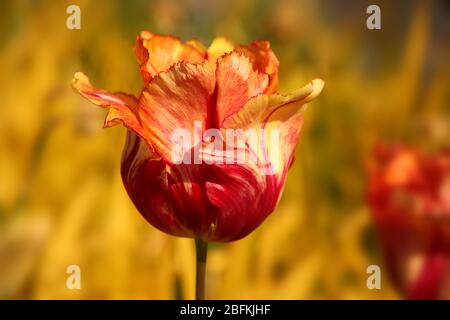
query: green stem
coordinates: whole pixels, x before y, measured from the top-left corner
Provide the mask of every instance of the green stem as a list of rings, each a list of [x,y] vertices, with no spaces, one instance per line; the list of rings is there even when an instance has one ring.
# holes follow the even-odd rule
[[[206,269],[207,253],[207,249],[208,243],[200,239],[195,239],[196,249],[196,300],[205,300],[205,281]]]

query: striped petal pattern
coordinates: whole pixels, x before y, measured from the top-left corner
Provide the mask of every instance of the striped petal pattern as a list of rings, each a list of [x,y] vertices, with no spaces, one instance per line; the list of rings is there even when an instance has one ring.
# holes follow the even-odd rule
[[[183,41],[173,36],[158,35],[145,30],[138,36],[134,50],[138,61],[144,85],[138,97],[122,93],[112,93],[93,87],[83,73],[75,73],[73,88],[96,105],[109,108],[104,127],[122,124],[128,129],[126,143],[123,151],[121,173],[126,190],[138,210],[149,223],[162,231],[175,236],[200,238],[206,241],[221,242],[233,241],[244,237],[258,227],[275,208],[281,196],[288,169],[293,161],[294,151],[304,119],[305,104],[315,98],[323,88],[323,81],[316,79],[306,86],[288,95],[276,94],[279,63],[268,42],[260,40],[248,45],[236,45],[222,37],[216,38],[207,49],[197,40]],[[229,136],[230,132],[257,132],[257,136]],[[181,162],[174,159],[174,150],[179,150],[182,159],[193,160]],[[272,131],[277,133],[277,144],[271,144]],[[222,147],[227,151],[220,153],[215,152]]]

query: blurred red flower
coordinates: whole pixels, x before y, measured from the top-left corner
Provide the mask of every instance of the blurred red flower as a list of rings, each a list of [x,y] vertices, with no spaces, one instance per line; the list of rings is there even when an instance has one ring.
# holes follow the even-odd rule
[[[389,273],[396,287],[407,297],[411,299],[450,299],[450,152],[445,151],[432,155],[428,155],[412,148],[400,146],[378,146],[375,152],[374,159],[370,167],[370,179],[368,189],[368,200],[375,222]]]

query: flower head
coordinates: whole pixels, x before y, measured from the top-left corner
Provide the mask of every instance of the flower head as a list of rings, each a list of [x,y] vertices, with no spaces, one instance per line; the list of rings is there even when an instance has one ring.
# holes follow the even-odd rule
[[[450,286],[450,153],[445,151],[434,155],[426,155],[415,149],[404,147],[390,147],[380,146],[376,151],[375,160],[371,168],[368,195],[368,200],[372,210],[386,260],[392,279],[401,292],[410,298],[423,298],[428,299],[449,298]]]
[[[121,173],[126,190],[138,210],[152,225],[169,234],[220,242],[236,240],[250,233],[273,211],[280,197],[302,125],[305,105],[322,91],[323,81],[316,79],[306,86],[288,95],[275,94],[278,81],[278,61],[267,41],[257,41],[245,46],[236,46],[224,38],[216,38],[207,50],[197,39],[184,42],[175,37],[154,34],[145,30],[137,39],[135,51],[145,85],[138,97],[122,93],[111,93],[93,87],[83,73],[76,73],[72,84],[80,94],[99,106],[109,108],[104,125],[108,127],[121,123],[128,129],[127,140],[123,153]]]

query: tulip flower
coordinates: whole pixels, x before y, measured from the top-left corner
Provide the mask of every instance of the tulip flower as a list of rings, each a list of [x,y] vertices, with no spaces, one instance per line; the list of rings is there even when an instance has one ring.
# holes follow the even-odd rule
[[[144,82],[143,89],[138,97],[121,92],[113,93],[93,87],[86,76],[79,72],[74,75],[73,87],[83,96],[98,106],[109,108],[103,127],[110,127],[120,123],[127,128],[127,137],[122,157],[121,172],[126,191],[138,210],[148,222],[160,230],[174,236],[195,238],[201,269],[206,261],[206,242],[231,242],[244,237],[258,227],[275,208],[280,198],[286,178],[287,171],[294,159],[294,151],[303,122],[305,104],[315,98],[322,90],[323,82],[317,78],[304,87],[286,95],[276,93],[278,78],[278,61],[267,41],[256,41],[249,45],[236,46],[224,38],[216,38],[208,49],[196,40],[184,42],[173,36],[159,35],[146,31],[138,36],[134,49]],[[252,132],[256,135],[234,134]],[[273,145],[272,132],[277,139]]]
[[[450,152],[443,151],[434,155],[428,155],[408,147],[380,147],[376,151],[375,160],[371,167],[368,194],[368,199],[374,218],[389,273],[394,284],[408,299],[450,299]]]

